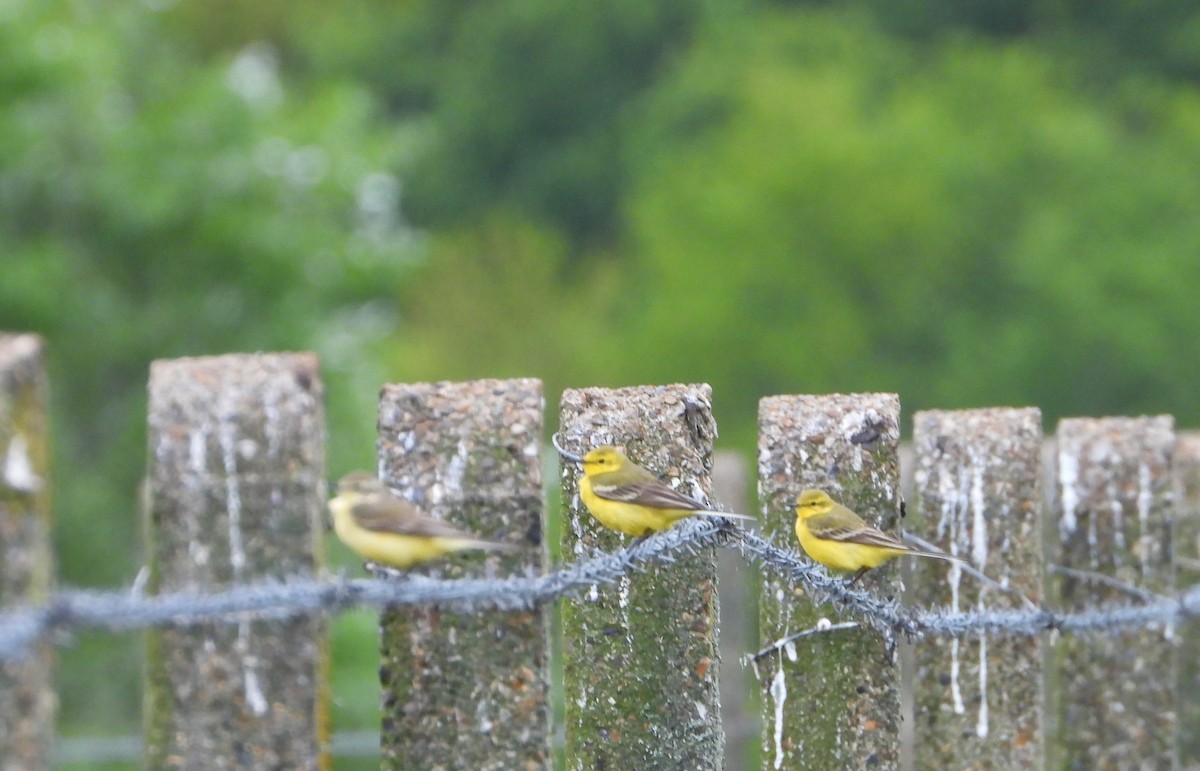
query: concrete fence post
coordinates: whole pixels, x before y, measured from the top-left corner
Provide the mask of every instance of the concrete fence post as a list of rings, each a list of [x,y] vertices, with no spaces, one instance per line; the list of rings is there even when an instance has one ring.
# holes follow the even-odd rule
[[[1041,605],[1043,581],[1041,452],[1043,443],[1040,410],[1033,408],[918,412],[914,418],[916,500],[910,502],[911,530],[944,551],[966,559],[975,568],[1014,592],[1002,592],[941,561],[913,559],[913,578],[908,592],[914,606],[967,612],[1029,609],[1018,593],[1036,606]],[[984,636],[960,639],[928,638],[915,643],[914,701],[915,768],[1038,768],[1044,766],[1043,637]]]
[[[759,661],[762,683],[762,769],[898,768],[899,758],[900,699],[896,650],[875,631],[857,629],[830,635],[818,635],[796,643],[797,658],[782,653]],[[898,523],[900,514],[898,447],[900,406],[896,394],[768,396],[759,402],[759,488],[763,532],[778,543],[800,548],[794,531],[797,496],[806,488],[820,488],[876,526],[889,530]],[[836,613],[831,608],[812,605],[802,589],[764,572],[760,587],[760,637],[764,645],[789,633],[813,627],[820,618]],[[895,597],[899,589],[894,566],[883,566],[867,573],[858,585]]]
[[[42,341],[38,336],[0,334],[0,608],[47,601],[54,583],[48,469],[48,400]],[[25,658],[0,664],[0,769],[6,771],[50,769],[56,700],[53,688],[53,650],[49,641],[43,641]]]
[[[148,552],[151,571],[149,591],[202,593],[263,580],[314,576],[319,565],[325,512],[323,395],[316,357],[310,354],[262,354],[164,360],[152,363],[149,386]],[[312,617],[155,629],[148,636],[146,699],[146,764],[152,769],[328,768],[325,623]]]
[[[724,743],[719,692],[717,567],[714,549],[709,546],[666,566],[649,566],[620,580],[617,586],[596,586],[581,599],[563,601],[566,768],[571,771],[723,768]],[[716,432],[711,410],[711,389],[705,384],[652,387],[569,389],[561,396],[560,441],[565,449],[581,455],[602,444],[623,446],[628,456],[695,499],[710,496],[713,441]],[[564,559],[582,559],[597,549],[612,551],[631,539],[601,526],[584,508],[578,496],[579,467],[568,463],[563,467],[564,522],[562,548]]]
[[[456,612],[434,605],[388,609],[381,616],[382,753],[384,769],[422,769],[533,770],[548,768],[551,761],[548,701],[548,610]],[[384,386],[379,402],[378,445],[382,480],[428,514],[483,537],[524,546],[513,554],[461,554],[413,571],[448,578],[541,573],[545,568],[541,450],[544,403],[540,380],[520,379]]]
[[[1172,591],[1170,522],[1174,431],[1171,417],[1064,419],[1057,428],[1056,522],[1051,561],[1065,568],[1097,574],[1146,592],[1163,595]],[[1173,706],[1172,655],[1174,629],[1152,626],[1100,635],[1062,636],[1052,647],[1047,691],[1052,725],[1049,741],[1051,768],[1172,768],[1177,722]],[[1065,612],[1080,611],[1106,603],[1138,603],[1129,592],[1103,582],[1062,574],[1051,579],[1058,608]]]
[[[1174,460],[1176,504],[1173,538],[1176,588],[1200,584],[1200,432],[1190,431],[1178,434]],[[1200,619],[1192,618],[1182,623],[1177,630],[1174,677],[1177,721],[1177,744],[1179,769],[1200,769]]]

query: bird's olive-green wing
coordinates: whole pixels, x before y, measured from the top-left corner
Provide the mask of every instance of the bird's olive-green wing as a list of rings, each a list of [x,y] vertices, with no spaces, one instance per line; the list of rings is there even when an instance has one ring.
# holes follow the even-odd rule
[[[844,515],[840,516],[832,512],[811,518],[807,523],[810,530],[816,537],[826,540],[903,550],[910,550],[908,546],[898,539],[873,527],[868,525],[855,515],[861,524],[848,526]]]
[[[592,489],[597,496],[609,500],[662,509],[707,511],[710,507],[679,492],[657,480],[611,485],[593,482]]]
[[[352,512],[356,522],[365,529],[377,532],[410,536],[464,538],[476,538],[441,521],[422,515],[412,504],[388,494],[384,496],[372,496],[366,501],[354,506]]]

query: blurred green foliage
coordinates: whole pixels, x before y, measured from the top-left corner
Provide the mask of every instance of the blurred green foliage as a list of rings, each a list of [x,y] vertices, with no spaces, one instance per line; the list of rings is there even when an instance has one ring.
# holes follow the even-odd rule
[[[898,390],[907,409],[1008,404],[1041,405],[1049,423],[1066,414],[1169,412],[1195,425],[1200,312],[1200,10],[1178,0],[1035,3],[1021,0],[708,3],[697,0],[564,5],[543,0],[171,2],[111,6],[90,0],[12,0],[0,10],[0,329],[37,331],[48,339],[52,383],[59,574],[67,585],[127,586],[140,566],[136,487],[145,462],[145,379],[152,358],[265,349],[312,349],[321,354],[328,395],[330,475],[373,464],[374,398],[382,381],[519,376],[543,377],[551,412],[562,386],[710,381],[726,443],[749,450],[758,398],[769,393]],[[88,637],[62,655],[63,734],[136,729],[138,706],[137,657],[123,641]],[[347,616],[336,629],[339,726],[371,726],[374,711],[371,622]]]
[[[1200,284],[1197,159],[1200,105],[1191,89],[1164,90],[1161,98],[1133,86],[1099,103],[1073,88],[1075,67],[1028,45],[985,46],[953,39],[920,54],[868,27],[826,14],[764,14],[703,38],[649,102],[638,149],[640,174],[628,197],[627,252],[639,255],[627,292],[625,342],[654,362],[648,379],[707,380],[749,432],[758,396],[784,391],[898,390],[907,410],[1016,402],[1040,405],[1049,416],[1169,410],[1194,423],[1197,408],[1187,395],[1199,375],[1200,341],[1185,330],[1200,329],[1200,306],[1187,300]]]

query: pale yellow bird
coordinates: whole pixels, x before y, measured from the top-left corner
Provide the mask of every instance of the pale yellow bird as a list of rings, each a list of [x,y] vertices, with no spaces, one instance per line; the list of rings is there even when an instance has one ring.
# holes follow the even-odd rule
[[[379,479],[367,472],[358,471],[347,474],[338,483],[337,495],[329,501],[335,532],[341,541],[367,560],[403,570],[460,550],[512,550],[514,545],[485,540],[457,529],[444,522],[425,516],[412,504],[395,496]]]
[[[579,483],[580,497],[593,517],[608,528],[633,536],[642,537],[665,529],[682,519],[694,515],[751,520],[755,519],[745,515],[718,511],[672,488],[658,479],[653,473],[630,460],[614,446],[602,446],[591,450],[582,457],[567,452],[557,445],[557,435],[554,446],[565,459],[582,464],[583,475]]]
[[[832,569],[855,572],[851,585],[869,569],[877,566],[897,556],[907,555],[961,562],[966,561],[947,554],[917,549],[867,523],[853,511],[837,502],[822,490],[810,489],[802,492],[797,501],[795,530],[804,551],[814,560]]]

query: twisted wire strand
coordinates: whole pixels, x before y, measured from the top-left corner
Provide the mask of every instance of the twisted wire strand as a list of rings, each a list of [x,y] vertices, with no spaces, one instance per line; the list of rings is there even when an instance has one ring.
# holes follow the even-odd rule
[[[439,579],[414,574],[398,579],[301,578],[263,581],[207,593],[181,592],[145,596],[124,591],[63,590],[41,605],[19,607],[0,614],[0,661],[22,658],[43,638],[66,639],[76,630],[97,629],[118,632],[156,627],[282,619],[359,607],[441,604],[459,610],[520,610],[561,598],[578,596],[593,586],[608,585],[648,564],[667,564],[714,546],[731,548],[792,583],[803,584],[815,601],[831,603],[841,612],[891,638],[898,636],[1035,635],[1054,630],[1067,633],[1108,632],[1135,627],[1165,627],[1200,614],[1200,584],[1137,605],[1107,605],[1068,614],[1041,609],[953,612],[943,609],[904,608],[897,602],[851,586],[802,557],[795,549],[779,546],[726,520],[694,517],[639,543],[608,553],[598,552],[540,575],[517,575],[500,578]]]

